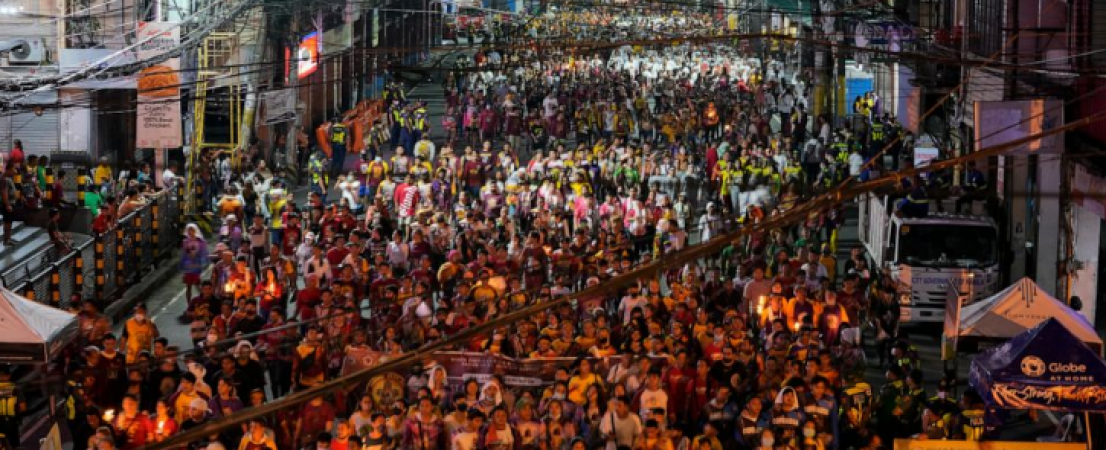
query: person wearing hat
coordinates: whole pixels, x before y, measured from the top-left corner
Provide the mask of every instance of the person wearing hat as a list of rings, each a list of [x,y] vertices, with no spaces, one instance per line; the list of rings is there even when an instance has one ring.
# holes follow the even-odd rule
[[[210,411],[208,402],[200,398],[196,398],[189,401],[185,414],[179,417],[186,417],[181,423],[180,427],[182,431],[187,431],[199,427],[207,422]]]

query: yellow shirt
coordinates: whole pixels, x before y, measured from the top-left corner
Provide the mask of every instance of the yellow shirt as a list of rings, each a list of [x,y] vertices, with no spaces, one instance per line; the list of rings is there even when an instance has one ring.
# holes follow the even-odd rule
[[[106,182],[110,182],[112,178],[112,170],[110,167],[102,166],[97,166],[93,171],[93,179],[96,184],[101,184]]]
[[[586,401],[586,393],[587,389],[590,385],[595,384],[602,388],[603,386],[602,380],[597,374],[593,373],[583,378],[579,375],[574,376],[569,380],[568,387],[568,393],[567,398],[577,405],[583,405]]]

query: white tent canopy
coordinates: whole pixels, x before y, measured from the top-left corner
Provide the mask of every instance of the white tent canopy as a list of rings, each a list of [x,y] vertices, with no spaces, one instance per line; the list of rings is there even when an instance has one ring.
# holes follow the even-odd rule
[[[994,339],[1008,339],[1036,326],[1048,319],[1054,317],[1078,338],[1096,348],[1102,348],[1103,341],[1086,318],[1046,292],[1032,280],[1026,277],[988,298],[966,306],[961,310],[958,337],[963,338]]]
[[[0,362],[18,364],[29,364],[49,362],[61,349],[75,338],[78,332],[77,318],[74,314],[29,300],[4,288],[0,288]]]

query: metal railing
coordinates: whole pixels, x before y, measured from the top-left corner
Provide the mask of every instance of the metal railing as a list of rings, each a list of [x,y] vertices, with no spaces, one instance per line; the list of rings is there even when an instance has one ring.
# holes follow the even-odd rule
[[[60,308],[67,308],[73,299],[96,301],[103,308],[122,297],[128,287],[136,282],[141,275],[161,262],[172,253],[182,234],[181,206],[182,187],[171,190],[164,190],[148,197],[148,203],[119,220],[112,228],[75,247],[64,255],[59,255],[54,247],[48,248],[32,257],[43,257],[43,262],[36,267],[27,269],[27,276],[13,285],[10,289],[31,299]]]

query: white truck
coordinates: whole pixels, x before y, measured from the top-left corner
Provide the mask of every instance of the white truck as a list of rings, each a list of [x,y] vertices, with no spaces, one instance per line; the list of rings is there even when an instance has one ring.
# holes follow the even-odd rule
[[[897,292],[901,306],[901,323],[939,323],[943,321],[946,303],[950,297],[959,296],[965,305],[996,293],[999,275],[998,229],[994,221],[985,215],[965,215],[930,212],[926,218],[903,218],[893,213],[893,206],[887,197],[869,193],[860,198],[859,238],[866,250],[873,271],[888,268],[898,284]]]

